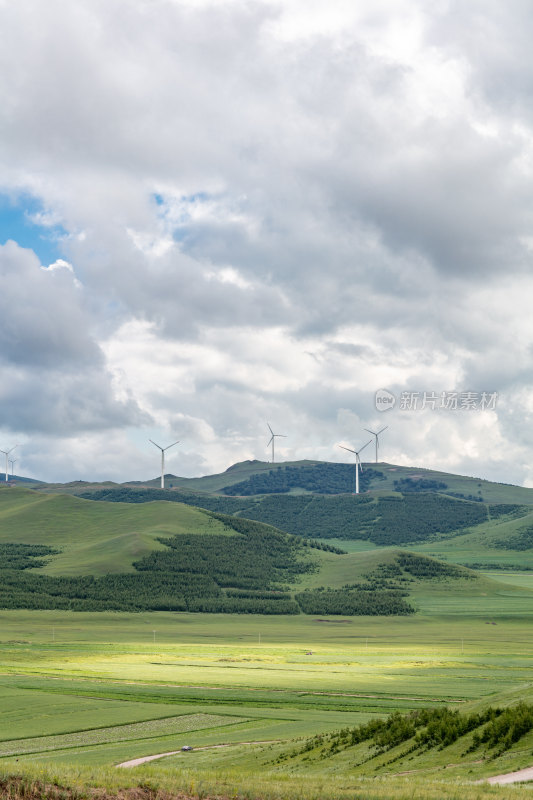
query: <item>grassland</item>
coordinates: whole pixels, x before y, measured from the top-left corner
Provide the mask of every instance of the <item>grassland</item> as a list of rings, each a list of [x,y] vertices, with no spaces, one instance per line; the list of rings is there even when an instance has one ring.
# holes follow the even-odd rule
[[[411,551],[438,556],[448,563],[481,563],[483,572],[412,578],[406,584],[417,614],[405,617],[287,616],[175,613],[142,613],[0,610],[0,773],[70,788],[100,786],[125,798],[128,785],[137,800],[154,800],[155,792],[205,797],[391,800],[422,800],[533,797],[533,788],[476,786],[476,780],[533,764],[533,732],[499,755],[480,750],[468,754],[469,738],[440,749],[406,752],[406,746],[377,755],[368,743],[323,755],[322,746],[299,753],[309,738],[318,734],[332,742],[336,731],[361,725],[397,712],[405,714],[424,708],[449,708],[465,712],[533,700],[531,624],[533,608],[533,572],[516,569],[533,565],[531,549],[506,549],[533,522],[525,516],[492,519],[467,531],[410,546]],[[101,503],[23,490],[0,491],[0,541],[46,544],[62,550],[40,570],[52,575],[72,575],[130,571],[135,560],[163,547],[157,537],[192,533],[229,535],[224,523],[192,507],[174,503]],[[312,550],[317,570],[297,576],[289,591],[355,583],[395,565],[400,550],[342,540],[347,555]],[[117,769],[116,765],[133,758],[177,751],[185,744],[195,749],[130,769]]]
[[[184,614],[77,614],[66,612],[0,611],[0,771],[71,785],[80,782],[107,786],[109,790],[134,784],[181,789],[198,798],[211,791],[230,796],[407,798],[408,786],[397,774],[416,767],[415,797],[509,797],[501,788],[469,790],[468,781],[533,762],[530,739],[499,759],[477,763],[453,749],[425,761],[422,753],[416,764],[369,762],[370,768],[356,767],[353,752],[303,761],[290,755],[310,736],[360,724],[396,711],[405,712],[424,707],[476,708],[484,704],[533,697],[530,619],[510,616],[504,608],[489,620],[472,616],[464,604],[451,615],[427,615],[416,619],[251,617]],[[114,765],[133,758],[178,750],[185,744],[194,747],[193,753],[170,756],[130,770],[117,770]],[[513,797],[530,796],[529,790],[512,790]],[[447,785],[439,775],[446,768]]]
[[[26,596],[16,594],[20,607],[95,609],[86,600],[77,600],[77,592],[98,592],[100,584],[66,588],[71,593],[61,604],[39,591],[38,575],[92,575],[133,572],[139,552],[164,551],[161,534],[172,534],[185,542],[199,542],[203,538],[216,549],[219,535],[229,544],[228,535],[238,536],[235,531],[228,530],[226,522],[191,506],[162,502],[135,504],[94,502],[68,496],[47,495],[21,489],[0,491],[0,542],[21,541],[27,544],[48,544],[59,551],[45,560],[44,566],[27,572],[19,580],[15,574],[4,580],[15,580],[25,587]],[[481,616],[498,611],[503,604],[510,615],[528,615],[533,595],[530,589],[469,573],[445,580],[436,576],[422,577],[403,572],[394,586],[409,594],[407,608],[423,614],[439,610],[453,614],[461,603],[468,601],[471,613]],[[298,557],[304,566],[308,561],[314,565],[312,572],[285,573],[282,580],[293,582],[286,596],[294,607],[288,614],[299,610],[290,597],[300,598],[302,590],[314,590],[325,586],[343,593],[345,585],[361,585],[370,581],[376,588],[388,568],[397,566],[400,551],[391,547],[341,554],[303,548]],[[345,613],[334,598],[316,594],[307,613]],[[507,530],[516,531],[524,518],[507,522],[502,518],[486,523],[496,543]],[[432,548],[442,547],[445,558],[451,543],[458,555],[462,553],[456,542],[469,535],[477,542],[478,554],[482,549],[479,539],[488,535],[474,530],[471,534],[431,543]],[[154,562],[157,569],[168,569],[175,560],[178,568],[186,550],[178,545],[176,550]],[[119,605],[118,595],[108,598],[108,607],[135,610],[135,604]],[[213,562],[213,570],[219,564],[226,580],[231,564],[224,567],[221,547],[220,554]],[[502,550],[526,564],[531,553]],[[162,572],[136,575],[140,587]],[[267,601],[245,600],[246,605],[258,611]],[[194,574],[205,567],[196,559],[190,568]],[[282,605],[276,605],[269,613],[283,613]],[[9,600],[15,588],[6,594],[5,605],[10,608]],[[155,608],[169,608],[156,598]],[[360,593],[361,602],[368,600],[368,593]],[[260,530],[269,535],[267,527],[259,525]],[[236,524],[245,525],[245,520],[234,519]],[[110,593],[107,584],[100,591]],[[343,599],[344,609],[352,608]],[[56,592],[55,584],[46,590]],[[32,572],[37,576],[28,582]],[[219,610],[232,611],[230,606]],[[98,610],[106,607],[96,604]],[[362,604],[363,613],[369,613]]]
[[[383,473],[384,480],[372,485],[372,489],[393,490],[395,486],[394,482],[409,478],[416,480],[420,479],[433,480],[447,484],[447,491],[454,492],[468,496],[481,496],[484,502],[491,503],[502,503],[533,504],[533,489],[502,483],[492,482],[474,477],[462,476],[435,470],[381,463],[374,466]]]
[[[533,512],[515,519],[494,519],[470,528],[447,540],[434,541],[411,545],[410,549],[458,564],[470,566],[474,565],[485,570],[495,567],[503,569],[512,568],[520,570],[533,569],[533,547],[520,548],[520,538],[525,530],[533,527]]]
[[[126,504],[111,504],[95,503],[67,495],[43,494],[24,489],[2,489],[0,493],[0,542],[23,542],[27,544],[47,544],[62,551],[40,571],[50,575],[95,575],[133,571],[133,562],[154,550],[164,549],[157,537],[176,535],[182,533],[213,533],[224,535],[228,533],[223,524],[193,507],[161,502],[149,503],[137,507]]]

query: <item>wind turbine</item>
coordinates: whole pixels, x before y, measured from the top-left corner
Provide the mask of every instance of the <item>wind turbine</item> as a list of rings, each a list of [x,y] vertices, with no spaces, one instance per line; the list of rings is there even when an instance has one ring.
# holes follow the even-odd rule
[[[369,440],[366,444],[361,447],[358,451],[339,445],[339,447],[355,454],[356,455],[355,468],[356,475],[355,482],[355,494],[359,494],[359,470],[363,471],[359,455],[360,452],[368,446],[372,442]]]
[[[275,438],[278,437],[287,438],[287,436],[282,434],[275,434],[272,429],[269,423],[267,423],[267,427],[268,427],[271,434],[271,438],[267,444],[267,448],[271,443],[272,447],[272,463],[274,463],[275,457]]]
[[[149,441],[161,450],[161,488],[163,489],[165,488],[164,483],[164,457],[165,451],[169,449],[179,443],[178,441],[164,448],[157,444],[153,440],[149,439]]]
[[[15,445],[7,451],[0,449],[0,452],[4,454],[6,458],[5,463],[5,481],[8,482],[8,458],[9,454],[19,445]]]
[[[375,463],[378,463],[378,438],[380,434],[388,428],[388,426],[386,426],[377,432],[374,432],[368,429],[364,429],[368,432],[372,434],[375,438]]]
[[[11,464],[11,477],[13,480],[14,476],[14,463],[16,463],[17,459],[9,459],[9,463]]]

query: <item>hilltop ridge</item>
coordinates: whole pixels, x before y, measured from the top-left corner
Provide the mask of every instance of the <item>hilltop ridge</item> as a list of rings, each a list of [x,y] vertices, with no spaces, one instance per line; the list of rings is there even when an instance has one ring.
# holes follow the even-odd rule
[[[230,465],[224,472],[190,478],[167,473],[165,477],[166,489],[225,495],[307,492],[333,494],[351,493],[353,489],[354,467],[353,462],[331,462],[305,459],[305,460],[272,463],[256,460],[247,460]],[[533,505],[533,489],[470,476],[465,476],[424,467],[406,466],[384,462],[364,462],[361,477],[361,492],[392,492],[435,491],[464,499],[494,503],[513,503]],[[45,492],[57,492],[75,494],[99,490],[108,487],[120,488],[127,487],[160,489],[160,476],[144,480],[130,480],[120,483],[109,481],[100,482],[76,481],[65,483],[48,483],[40,482],[34,487]],[[343,477],[337,485],[326,487],[320,483],[330,472]]]

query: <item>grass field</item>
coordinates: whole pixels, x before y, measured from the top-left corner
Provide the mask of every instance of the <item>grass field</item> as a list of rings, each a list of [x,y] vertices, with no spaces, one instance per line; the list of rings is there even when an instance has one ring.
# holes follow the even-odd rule
[[[474,477],[464,476],[428,469],[381,463],[377,465],[368,464],[383,473],[385,480],[374,482],[371,488],[376,489],[390,490],[394,488],[394,481],[410,478],[415,479],[427,479],[446,483],[448,488],[444,491],[456,492],[466,495],[481,496],[484,502],[495,503],[533,504],[533,489],[508,484],[491,482]]]
[[[192,797],[270,798],[388,800],[480,800],[484,798],[533,797],[533,787],[497,788],[473,783],[490,775],[533,765],[533,731],[496,758],[469,754],[464,741],[434,751],[373,753],[365,742],[351,750],[325,755],[320,750],[298,753],[309,737],[352,727],[392,714],[445,706],[464,711],[533,700],[533,571],[516,568],[533,566],[533,552],[502,549],[501,540],[518,535],[529,518],[494,520],[447,540],[437,539],[409,549],[454,562],[485,566],[471,577],[417,578],[407,583],[416,614],[403,617],[284,616],[0,610],[0,775],[15,775],[63,786],[104,786],[109,792],[135,786],[137,800],[154,800],[153,791],[183,792]],[[74,497],[11,489],[0,493],[0,541],[46,544],[62,549],[43,569],[50,574],[95,574],[131,570],[132,561],[161,546],[156,537],[187,533],[228,533],[223,523],[194,508],[173,503],[120,504],[84,501]],[[346,555],[311,550],[318,570],[303,575],[291,586],[293,591],[321,586],[340,587],[396,562],[399,550],[342,540]],[[132,769],[116,768],[125,760],[176,751],[180,752]],[[184,744],[194,748],[190,754],[179,751]]]
[[[509,614],[504,604],[490,618],[473,615],[464,605],[452,614],[402,618],[368,618],[253,617],[159,613],[135,614],[0,611],[0,771],[9,772],[16,757],[17,773],[37,777],[125,786],[134,779],[163,787],[173,782],[201,797],[209,786],[267,796],[284,787],[285,797],[343,797],[347,788],[365,787],[361,797],[408,797],[403,781],[386,775],[402,769],[380,768],[378,780],[352,765],[347,755],[323,762],[276,761],[311,735],[332,731],[400,711],[445,704],[462,710],[474,704],[533,697],[530,616]],[[455,781],[463,781],[500,771],[500,763],[522,766],[533,761],[529,739],[521,749],[491,763],[465,764],[454,750],[443,754],[438,764],[416,764],[426,778],[418,798],[454,797],[439,793],[438,770],[446,767]],[[195,748],[192,753],[169,757],[121,772],[114,766],[129,759],[177,750],[186,744]],[[460,797],[509,797],[497,788],[470,795],[461,783]],[[513,790],[513,797],[527,796],[528,790]]]
[[[23,542],[29,544],[46,544],[61,550],[41,571],[51,575],[73,575],[133,572],[132,562],[144,556],[151,551],[165,548],[156,538],[184,533],[208,533],[227,534],[224,525],[194,507],[162,502],[147,503],[140,506],[96,503],[67,495],[50,495],[22,489],[0,491],[0,542]]]
[[[533,569],[533,548],[520,550],[503,547],[502,542],[511,542],[520,536],[520,532],[533,526],[533,512],[517,519],[509,519],[495,520],[472,527],[460,535],[456,535],[451,538],[410,546],[412,550],[455,563],[468,565],[475,564],[487,570],[494,566],[503,568],[508,567],[520,570]]]

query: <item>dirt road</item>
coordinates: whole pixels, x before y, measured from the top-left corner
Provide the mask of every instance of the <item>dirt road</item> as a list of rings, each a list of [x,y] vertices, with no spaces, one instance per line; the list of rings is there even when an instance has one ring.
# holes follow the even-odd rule
[[[179,754],[183,752],[181,749],[138,758],[123,762],[116,765],[118,767],[128,768],[133,767],[158,759],[173,755]],[[201,751],[209,749],[215,749],[233,746],[263,744],[270,744],[278,742],[280,740],[268,740],[266,741],[257,741],[241,742],[227,743],[197,747],[194,748],[195,751]]]
[[[525,781],[533,780],[533,767],[529,767],[515,772],[493,776],[483,781],[477,783],[486,782],[490,784],[502,785]]]

